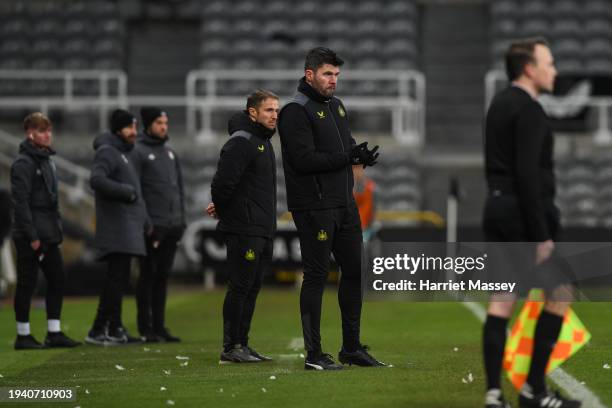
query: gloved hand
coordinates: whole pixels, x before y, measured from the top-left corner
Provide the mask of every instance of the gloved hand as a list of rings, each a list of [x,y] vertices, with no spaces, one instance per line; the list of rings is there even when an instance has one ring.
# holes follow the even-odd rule
[[[367,146],[368,142],[364,142],[358,145],[354,145],[349,152],[349,158],[350,164],[355,165],[365,164],[369,160],[369,156]]]
[[[373,166],[378,163],[377,162],[377,158],[379,157],[379,153],[377,152],[380,146],[376,145],[372,150],[368,150],[367,153],[367,159],[364,163],[364,168],[367,166]]]

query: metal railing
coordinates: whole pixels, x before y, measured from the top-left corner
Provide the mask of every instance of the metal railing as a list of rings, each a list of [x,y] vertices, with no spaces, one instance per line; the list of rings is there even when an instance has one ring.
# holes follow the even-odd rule
[[[584,107],[594,108],[598,114],[596,119],[597,127],[593,134],[593,142],[598,145],[603,146],[612,145],[612,130],[610,124],[610,112],[612,109],[612,96],[610,97],[591,97],[584,103]],[[508,83],[506,75],[502,70],[490,70],[485,77],[485,111],[487,110],[494,96],[499,89]],[[547,105],[546,99],[543,99],[542,104],[547,113],[552,107]]]
[[[343,101],[351,111],[367,111],[382,109],[390,111],[392,116],[391,128],[393,136],[401,143],[409,145],[420,145],[424,144],[425,126],[425,79],[422,73],[417,71],[364,71],[347,71],[342,73],[342,81],[360,80],[365,81],[397,81],[397,96],[351,96],[343,97]],[[239,108],[244,106],[245,101],[244,96],[219,96],[219,81],[266,80],[283,81],[292,80],[296,82],[303,74],[293,70],[231,70],[227,71],[215,70],[198,70],[189,72],[186,79],[187,115],[187,129],[189,134],[197,134],[200,140],[210,140],[215,136],[211,126],[213,113],[217,109]],[[200,113],[201,130],[197,129],[197,113]],[[290,97],[290,95],[280,95],[281,101]],[[203,95],[197,94],[200,87],[205,91]],[[279,90],[271,89],[274,93]],[[204,82],[202,88],[200,82]]]
[[[99,122],[102,128],[106,125],[109,109],[113,107],[127,107],[127,74],[119,70],[52,70],[48,71],[40,70],[0,70],[0,81],[34,81],[57,82],[61,83],[62,95],[54,96],[45,95],[23,96],[0,96],[0,108],[4,109],[27,108],[37,108],[47,115],[50,109],[58,108],[69,110],[98,109],[99,115]],[[79,83],[93,83],[97,83],[96,91],[89,95],[76,95]]]

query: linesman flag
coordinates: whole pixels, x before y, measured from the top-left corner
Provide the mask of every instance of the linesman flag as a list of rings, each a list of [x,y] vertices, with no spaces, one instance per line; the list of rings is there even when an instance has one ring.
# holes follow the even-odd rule
[[[530,300],[525,303],[513,327],[505,349],[504,362],[504,367],[511,382],[518,391],[526,381],[531,361],[533,349],[535,327],[544,303]],[[590,339],[591,335],[571,308],[565,314],[560,334],[547,366],[546,373],[550,372],[559,366],[587,343]]]

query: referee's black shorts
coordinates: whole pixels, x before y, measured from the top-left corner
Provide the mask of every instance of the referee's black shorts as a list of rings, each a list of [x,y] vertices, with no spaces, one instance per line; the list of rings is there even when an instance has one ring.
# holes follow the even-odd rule
[[[487,281],[492,282],[513,282],[517,283],[516,293],[520,296],[527,295],[532,288],[541,288],[550,293],[554,289],[561,285],[570,284],[574,281],[572,272],[566,262],[554,254],[545,262],[539,266],[535,265],[536,242],[531,242],[517,196],[513,194],[504,194],[496,191],[488,196],[485,206],[483,220],[483,226],[486,241],[492,244],[488,247]],[[545,203],[548,228],[554,241],[558,240],[561,230],[559,211],[552,200]]]

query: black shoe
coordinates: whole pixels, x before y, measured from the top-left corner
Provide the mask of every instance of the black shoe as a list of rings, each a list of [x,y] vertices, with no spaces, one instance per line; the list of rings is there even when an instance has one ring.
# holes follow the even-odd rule
[[[142,341],[145,343],[159,343],[164,341],[165,340],[161,337],[152,332],[148,332],[141,336]]]
[[[306,358],[305,363],[305,370],[339,370],[344,369],[342,365],[338,364],[333,360],[331,355],[322,353],[318,356],[313,358]]]
[[[166,328],[165,328],[163,329],[155,332],[156,335],[161,338],[166,342],[173,343],[181,342],[181,338],[171,335],[168,329]]]
[[[87,336],[85,337],[84,342],[88,344],[104,346],[111,345],[117,345],[121,343],[111,341],[106,334],[106,330],[102,329],[96,329],[94,328],[89,331]]]
[[[44,349],[46,347],[36,340],[32,335],[28,335],[22,336],[23,335],[18,335],[15,341],[14,346],[14,350],[40,349]]]
[[[519,400],[519,408],[579,408],[583,405],[580,401],[568,399],[562,396],[557,392],[552,392],[547,390],[538,394],[533,394],[530,384],[525,384],[520,391]]]
[[[231,349],[221,352],[219,364],[232,363],[251,363],[260,362],[261,360],[254,356],[250,354],[248,349],[236,343]]]
[[[55,348],[71,348],[76,347],[82,344],[82,343],[74,340],[68,337],[61,331],[54,333],[47,333],[44,343],[46,347]]]
[[[485,398],[485,408],[511,408],[511,405],[507,402],[505,400],[500,389],[491,389],[486,392]]]
[[[368,352],[369,347],[365,345],[361,345],[356,351],[352,352],[347,351],[343,348],[341,349],[338,356],[339,360],[342,364],[355,365],[365,367],[383,366],[387,366],[387,364],[377,360],[372,356]]]
[[[107,334],[108,339],[119,344],[140,344],[143,342],[141,338],[131,336],[123,326],[117,326],[119,327],[109,328]]]
[[[261,362],[269,361],[273,361],[273,359],[272,358],[261,354],[252,348],[248,346],[243,346],[244,349],[252,356],[256,358]]]

